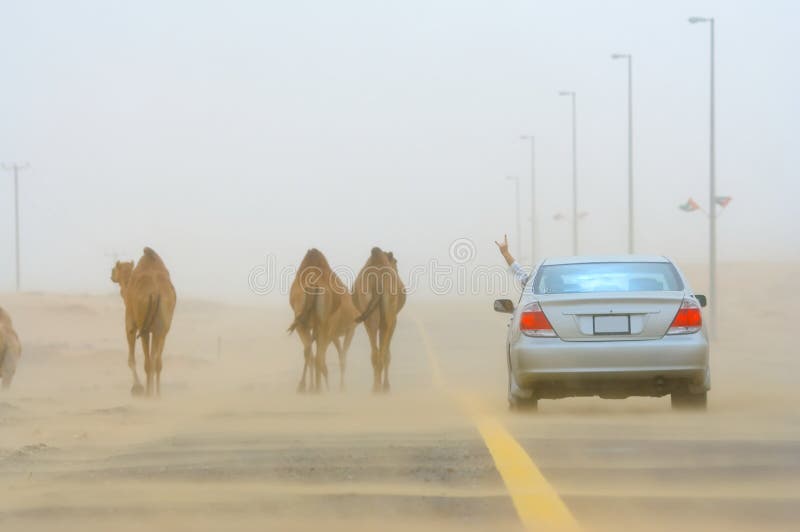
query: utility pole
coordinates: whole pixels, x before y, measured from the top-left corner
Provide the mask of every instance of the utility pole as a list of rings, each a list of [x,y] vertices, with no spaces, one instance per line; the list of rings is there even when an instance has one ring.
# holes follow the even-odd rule
[[[536,217],[535,166],[535,137],[532,135],[521,135],[521,140],[530,140],[531,159],[530,163],[531,167],[531,212],[530,216],[531,230],[531,258],[530,263],[532,267],[535,266],[536,260]]]
[[[633,183],[633,108],[632,103],[633,99],[632,78],[632,54],[613,54],[611,59],[627,59],[628,77],[628,254],[634,254],[634,207],[633,192],[634,188]]]
[[[572,223],[573,227],[572,242],[572,251],[573,255],[578,255],[578,205],[577,182],[577,152],[576,129],[576,91],[561,91],[558,95],[565,96],[570,96],[572,105],[572,197]]]
[[[16,271],[16,291],[20,292],[20,249],[19,226],[19,203],[18,182],[19,172],[30,167],[27,163],[13,163],[9,164],[2,164],[3,168],[13,173],[14,181],[14,202],[15,224],[15,249]]]
[[[520,206],[520,181],[519,177],[513,176],[507,176],[507,179],[515,183],[515,194],[516,216],[516,232],[515,241],[516,249],[518,249],[521,255],[521,229]]]
[[[688,21],[693,24],[702,23],[709,23],[710,31],[710,116],[709,139],[709,261],[710,332],[713,340],[717,335],[717,311],[719,307],[716,297],[716,264],[717,260],[716,245],[716,225],[717,201],[715,187],[716,175],[715,152],[715,18],[691,17]]]
[[[715,187],[716,176],[715,113],[715,20],[711,17],[710,22],[710,146],[709,165],[710,181],[709,185],[710,207],[711,216],[710,221],[710,296],[712,301],[711,314],[711,333],[713,339],[717,336],[717,311],[719,307],[716,297],[716,274],[717,252],[716,240],[717,202]]]

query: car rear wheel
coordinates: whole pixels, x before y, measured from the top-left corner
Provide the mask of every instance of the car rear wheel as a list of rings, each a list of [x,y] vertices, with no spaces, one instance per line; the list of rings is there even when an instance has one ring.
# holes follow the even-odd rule
[[[538,399],[534,398],[527,398],[511,397],[509,400],[509,406],[510,410],[514,411],[523,412],[534,412],[538,410]]]
[[[677,392],[673,392],[671,395],[671,406],[673,410],[707,410],[707,392],[697,393],[692,393],[687,390]]]

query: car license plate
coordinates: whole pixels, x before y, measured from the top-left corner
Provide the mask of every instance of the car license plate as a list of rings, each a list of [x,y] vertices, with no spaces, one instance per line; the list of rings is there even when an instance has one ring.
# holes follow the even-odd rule
[[[614,315],[616,316],[607,315],[603,316],[594,316],[593,322],[594,334],[597,335],[630,334],[630,315]]]

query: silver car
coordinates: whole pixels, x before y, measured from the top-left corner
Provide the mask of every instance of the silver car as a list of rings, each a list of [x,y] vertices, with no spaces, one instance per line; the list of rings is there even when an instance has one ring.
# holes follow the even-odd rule
[[[705,409],[710,382],[709,346],[700,310],[707,303],[704,296],[694,294],[680,270],[666,257],[624,256],[620,257],[574,257],[544,260],[536,266],[526,281],[517,307],[508,299],[495,300],[494,310],[512,314],[507,339],[509,402],[513,409],[536,409],[538,400],[580,396],[599,396],[605,398],[671,395],[672,408]]]

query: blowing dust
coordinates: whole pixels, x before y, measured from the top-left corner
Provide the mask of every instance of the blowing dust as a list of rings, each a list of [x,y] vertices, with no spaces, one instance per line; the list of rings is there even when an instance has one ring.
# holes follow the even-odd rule
[[[160,401],[131,397],[120,295],[90,296],[32,293],[2,296],[24,346],[14,386],[0,397],[0,525],[5,530],[139,530],[145,526],[174,530],[312,530],[519,530],[512,503],[468,412],[452,399],[452,392],[469,394],[508,428],[544,473],[586,530],[640,530],[789,529],[795,516],[788,507],[799,502],[797,443],[800,438],[796,376],[800,367],[790,329],[796,315],[797,265],[725,264],[723,272],[719,339],[712,347],[713,384],[707,414],[671,413],[668,398],[611,400],[588,398],[544,401],[537,415],[511,415],[505,405],[504,316],[491,312],[491,301],[448,298],[410,302],[400,319],[392,350],[392,393],[373,396],[368,343],[360,326],[349,354],[344,390],[340,390],[336,351],[328,352],[329,390],[319,394],[296,394],[303,359],[300,341],[284,332],[293,315],[288,307],[238,306],[198,300],[179,300],[166,349]],[[702,294],[704,270],[687,269],[696,291]],[[433,353],[428,352],[413,321],[418,318],[429,335]],[[444,385],[435,381],[431,364],[438,364]]]

